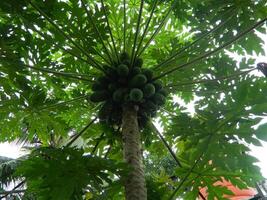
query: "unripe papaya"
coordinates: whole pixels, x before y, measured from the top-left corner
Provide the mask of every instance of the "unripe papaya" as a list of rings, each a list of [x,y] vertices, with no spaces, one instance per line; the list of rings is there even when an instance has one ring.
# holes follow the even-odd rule
[[[117,71],[118,75],[122,77],[126,77],[127,76],[129,72],[129,67],[128,69],[127,65],[123,64],[120,64],[117,69]]]
[[[152,83],[154,84],[156,91],[157,91],[161,89],[163,84],[162,82],[163,81],[157,80]]]
[[[147,100],[144,104],[142,104],[143,109],[144,109],[149,113],[150,113],[157,110],[158,106],[157,108],[157,104],[156,106],[155,103],[154,104],[151,100]]]
[[[144,69],[142,73],[146,76],[148,81],[151,81],[153,77],[153,71],[149,69]]]
[[[148,98],[155,94],[155,88],[153,84],[149,83],[145,85],[143,89],[144,96]]]
[[[141,69],[136,67],[132,68],[131,74],[134,75],[140,74],[141,73]]]
[[[124,88],[120,88],[118,89],[113,93],[112,98],[113,96],[113,101],[118,102],[122,102],[124,99],[125,89]]]
[[[168,93],[167,92],[163,87],[162,89],[158,90],[158,93],[163,95],[163,96],[167,97]]]
[[[164,104],[166,100],[166,99],[163,95],[159,93],[155,93],[153,97],[153,102],[154,100],[155,104],[160,106]]]
[[[93,102],[99,102],[107,100],[109,97],[109,93],[107,91],[103,90],[101,91],[97,91],[91,94],[93,95],[90,96],[90,100]]]
[[[133,87],[139,87],[144,85],[147,81],[147,79],[145,75],[141,74],[138,74],[134,76],[130,81],[130,86]]]
[[[143,97],[143,93],[142,90],[141,90],[137,88],[133,88],[130,92],[129,96],[130,100],[135,102],[139,102],[141,101]]]
[[[134,64],[135,67],[137,67],[141,68],[143,64],[143,59],[139,58],[136,58]]]

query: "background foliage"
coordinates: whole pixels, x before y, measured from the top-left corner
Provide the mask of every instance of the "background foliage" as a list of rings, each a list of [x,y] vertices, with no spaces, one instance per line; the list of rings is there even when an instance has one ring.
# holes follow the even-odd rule
[[[143,58],[145,67],[153,70],[156,77],[161,79],[170,94],[164,108],[159,111],[157,119],[163,129],[163,137],[175,153],[171,156],[154,126],[150,123],[142,132],[142,137],[149,199],[170,199],[175,196],[187,199],[196,199],[199,187],[208,187],[209,199],[225,199],[222,194],[232,194],[226,188],[212,185],[223,177],[240,188],[253,187],[255,182],[262,179],[259,168],[253,164],[258,161],[249,154],[250,150],[247,144],[261,145],[260,140],[267,140],[266,124],[261,125],[256,131],[253,127],[266,115],[266,79],[262,76],[255,76],[255,60],[246,58],[247,54],[264,54],[261,39],[255,34],[255,30],[262,32],[266,31],[263,27],[266,22],[267,13],[265,0],[229,0],[225,1],[209,0],[162,1],[112,0],[106,1],[76,0],[60,1],[62,0],[24,1],[9,0],[0,2],[0,142],[19,140],[34,148],[31,154],[24,158],[17,171],[17,164],[13,165],[14,160],[1,158],[0,168],[1,190],[4,191],[3,186],[15,178],[23,189],[27,184],[27,191],[15,196],[19,199],[123,199],[122,177],[127,173],[127,167],[122,165],[121,134],[118,127],[109,127],[95,119],[99,106],[88,100],[93,82],[105,69],[103,64],[117,59],[117,53],[137,51],[137,55]],[[199,96],[195,104],[195,113],[191,116],[186,109],[174,100],[177,96],[187,103]],[[238,53],[243,58],[238,65],[223,49]],[[76,143],[69,142],[82,132],[83,143],[77,148],[72,148]],[[138,24],[141,2],[143,6],[141,20]]]

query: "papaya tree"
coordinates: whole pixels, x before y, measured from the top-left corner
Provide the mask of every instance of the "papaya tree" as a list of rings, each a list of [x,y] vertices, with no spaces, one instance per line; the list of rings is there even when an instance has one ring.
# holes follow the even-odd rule
[[[200,192],[200,188],[207,188],[208,199],[226,199],[233,194],[229,189],[213,183],[225,180],[242,189],[250,187],[263,178],[256,164],[257,159],[250,155],[250,145],[261,145],[260,140],[267,140],[266,123],[256,127],[266,114],[266,80],[267,66],[263,63],[257,64],[254,57],[247,55],[264,55],[263,42],[257,33],[266,33],[267,4],[265,0],[229,0],[225,1],[207,0],[203,1],[187,0],[182,1],[176,0],[63,0],[11,0],[0,2],[0,141],[19,141],[28,147],[30,154],[19,159],[8,175],[18,184],[10,192],[1,184],[1,198],[12,196],[17,199],[114,199],[141,200],[172,199],[181,198],[186,199],[207,198]],[[194,101],[194,112],[189,113],[184,104]],[[230,51],[241,58],[237,64]],[[0,170],[9,164],[3,160]]]

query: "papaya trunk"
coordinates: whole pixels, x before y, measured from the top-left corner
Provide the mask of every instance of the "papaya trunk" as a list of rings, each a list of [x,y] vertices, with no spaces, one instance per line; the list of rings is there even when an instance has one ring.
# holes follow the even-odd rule
[[[130,105],[128,105],[123,108],[122,124],[123,146],[123,152],[125,160],[131,168],[131,170],[125,182],[125,188],[126,200],[147,200],[147,193],[145,183],[144,171],[143,168],[141,150],[141,144],[140,135],[137,118],[137,107]]]

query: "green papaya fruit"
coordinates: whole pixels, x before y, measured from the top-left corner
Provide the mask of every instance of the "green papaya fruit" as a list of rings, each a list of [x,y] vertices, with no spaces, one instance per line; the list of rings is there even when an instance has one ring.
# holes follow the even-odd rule
[[[139,87],[144,85],[147,81],[147,79],[145,75],[141,74],[138,74],[134,76],[130,81],[129,85],[132,87]]]
[[[125,88],[120,88],[116,90],[115,91],[112,96],[113,97],[113,101],[118,102],[122,102],[124,99],[125,92]]]
[[[126,77],[128,75],[129,71],[129,70],[128,66],[124,64],[120,64],[117,68],[117,72],[119,76],[124,77]]]
[[[133,76],[141,73],[141,69],[136,67],[134,67],[133,69],[132,67],[131,74],[132,76],[133,74]]]
[[[140,102],[143,98],[143,94],[142,90],[141,90],[137,88],[133,88],[130,92],[129,96],[130,100],[136,102]]]
[[[143,89],[144,96],[148,98],[155,94],[155,88],[153,84],[149,83],[145,85]]]
[[[158,108],[156,104],[152,101],[150,100],[145,101],[142,105],[143,109],[148,113],[150,113],[157,110]]]
[[[158,93],[162,94],[163,96],[167,97],[168,93],[164,88],[160,88],[162,89],[158,90]]]
[[[144,69],[142,72],[147,78],[148,81],[151,81],[153,77],[153,71],[149,69]]]
[[[154,81],[153,83],[155,87],[156,92],[157,91],[161,89],[162,89],[163,85],[162,81],[158,80]]]
[[[164,104],[166,100],[166,99],[163,95],[159,93],[155,93],[153,97],[153,102],[155,102],[155,104],[160,106]]]

